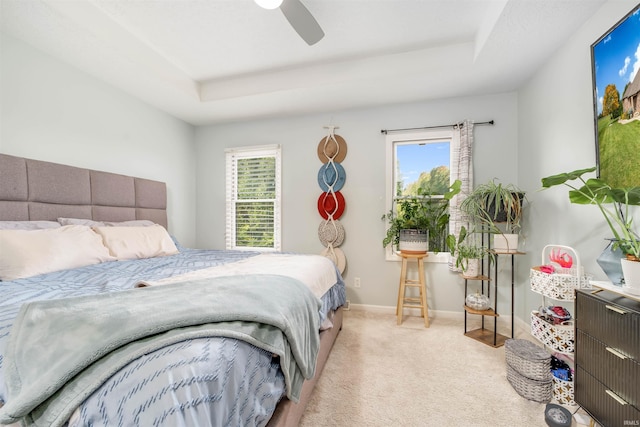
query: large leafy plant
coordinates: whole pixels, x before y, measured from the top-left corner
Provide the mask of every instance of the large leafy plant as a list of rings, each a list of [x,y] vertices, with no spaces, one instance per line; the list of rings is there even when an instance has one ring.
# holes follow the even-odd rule
[[[520,228],[520,223],[523,212],[523,208],[524,192],[512,184],[505,184],[498,182],[494,179],[475,187],[471,193],[460,203],[460,210],[468,216],[470,220],[475,226],[484,228],[491,233],[503,233],[495,223],[504,222],[507,233],[516,233]]]
[[[570,188],[569,197],[571,203],[596,205],[604,217],[614,237],[614,250],[617,246],[628,258],[640,261],[640,237],[634,229],[632,206],[640,206],[640,187],[626,188],[613,188],[602,179],[596,178],[584,179],[582,175],[593,172],[597,169],[593,167],[541,178],[543,189],[558,185],[564,185]],[[581,186],[570,184],[575,180],[579,180],[582,184]]]

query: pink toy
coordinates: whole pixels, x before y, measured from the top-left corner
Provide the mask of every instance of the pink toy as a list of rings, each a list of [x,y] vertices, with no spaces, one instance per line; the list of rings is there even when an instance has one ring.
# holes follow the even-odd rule
[[[573,258],[567,253],[562,251],[558,248],[555,248],[550,251],[549,259],[553,262],[557,263],[560,267],[565,268],[571,268],[573,264]]]

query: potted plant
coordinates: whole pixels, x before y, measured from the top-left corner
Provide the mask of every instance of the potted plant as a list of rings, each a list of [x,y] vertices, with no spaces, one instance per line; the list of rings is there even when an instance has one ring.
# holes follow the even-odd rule
[[[584,179],[582,175],[593,172],[597,169],[594,167],[542,178],[543,189],[558,185],[564,185],[570,188],[569,197],[571,203],[580,204],[591,204],[596,205],[604,217],[613,235],[613,249],[620,249],[624,256],[621,262],[625,283],[624,288],[631,293],[640,294],[640,236],[634,228],[632,212],[630,207],[640,205],[640,187],[628,188],[613,188],[602,179],[596,178]],[[579,188],[568,182],[578,179],[582,184]]]
[[[481,272],[480,266],[483,258],[487,255],[492,256],[487,247],[477,243],[476,239],[472,237],[473,233],[469,233],[463,225],[458,236],[451,234],[447,236],[447,244],[451,254],[455,259],[455,266],[463,271],[463,275],[470,277],[478,277]],[[466,241],[468,236],[475,241]]]
[[[433,198],[419,190],[418,195],[398,198],[393,200],[397,205],[397,210],[392,209],[386,214],[382,216],[382,220],[386,220],[389,225],[382,243],[384,248],[392,244],[401,251],[409,253],[425,253],[429,248],[429,242],[439,242],[439,236],[446,235],[449,218],[448,208],[450,199],[460,192],[461,181],[456,180],[442,198]],[[437,250],[444,249],[437,246],[431,249]]]
[[[502,184],[493,179],[484,184],[476,186],[473,190],[460,204],[460,209],[476,227],[490,233],[494,234],[494,250],[512,252],[517,251],[518,243],[518,233],[521,226],[520,222],[523,214],[523,203],[525,199],[525,193],[513,184]]]

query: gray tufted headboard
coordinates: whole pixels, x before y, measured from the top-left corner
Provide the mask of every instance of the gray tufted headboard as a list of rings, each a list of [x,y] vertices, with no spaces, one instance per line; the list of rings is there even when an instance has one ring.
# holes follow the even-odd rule
[[[101,221],[151,220],[168,228],[166,208],[167,199],[166,184],[162,182],[81,168],[71,166],[0,154],[0,220],[55,220],[60,217],[89,219]]]

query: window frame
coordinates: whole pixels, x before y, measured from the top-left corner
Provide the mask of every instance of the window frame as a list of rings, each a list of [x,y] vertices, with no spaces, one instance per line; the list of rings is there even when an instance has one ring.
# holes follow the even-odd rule
[[[449,141],[450,157],[450,162],[454,158],[453,151],[456,146],[456,138],[459,139],[459,134],[454,128],[433,128],[412,132],[392,134],[387,134],[385,138],[385,180],[386,206],[390,206],[395,211],[395,205],[394,200],[395,196],[396,178],[395,174],[396,156],[395,144],[423,141],[441,142],[445,141]],[[449,263],[451,256],[449,252],[441,252],[437,253],[429,251],[424,261],[430,263]],[[401,261],[402,259],[396,252],[393,244],[389,244],[385,249],[385,261]],[[450,184],[455,181],[455,177],[450,176]],[[450,171],[452,170],[451,163],[449,165]]]
[[[281,251],[282,233],[281,226],[282,196],[281,145],[261,145],[229,148],[225,150],[225,169],[226,193],[225,197],[226,211],[225,223],[226,227],[225,238],[225,246],[227,250],[274,252]],[[237,172],[237,160],[242,159],[261,158],[263,157],[273,157],[275,161],[275,190],[273,222],[274,231],[273,236],[273,247],[261,247],[237,246],[236,221],[236,203],[247,203],[247,199],[237,199],[237,192],[238,179]]]

